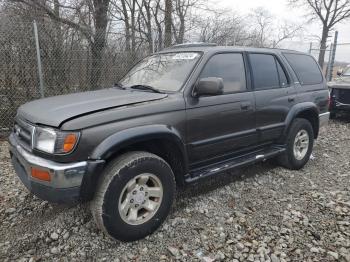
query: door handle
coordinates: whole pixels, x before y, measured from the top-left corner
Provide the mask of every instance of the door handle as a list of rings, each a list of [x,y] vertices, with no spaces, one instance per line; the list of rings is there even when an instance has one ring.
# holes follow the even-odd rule
[[[294,102],[295,101],[295,97],[288,97],[288,102]]]
[[[242,102],[241,105],[240,104],[242,110],[248,110],[250,108],[251,104],[250,102]]]

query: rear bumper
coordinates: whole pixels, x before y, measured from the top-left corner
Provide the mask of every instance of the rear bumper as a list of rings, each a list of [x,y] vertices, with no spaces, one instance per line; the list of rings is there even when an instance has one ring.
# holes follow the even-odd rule
[[[96,165],[95,161],[86,161],[71,163],[58,163],[36,156],[22,148],[17,142],[13,135],[11,134],[9,139],[10,147],[10,153],[13,166],[18,176],[22,182],[28,189],[30,191],[41,199],[57,203],[74,203],[81,200],[83,180],[87,177],[91,176],[95,169]],[[51,181],[47,181],[39,180],[31,176],[31,170],[33,167],[48,171],[51,177]]]
[[[336,110],[343,111],[350,111],[350,104],[341,103],[341,102],[334,100],[333,100],[331,109],[332,111]]]
[[[328,125],[330,114],[331,113],[327,112],[325,113],[319,114],[319,127],[323,127]]]

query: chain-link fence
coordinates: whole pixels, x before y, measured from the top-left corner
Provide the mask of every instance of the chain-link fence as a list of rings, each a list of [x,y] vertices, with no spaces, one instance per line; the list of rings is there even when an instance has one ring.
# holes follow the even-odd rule
[[[109,31],[104,37],[103,46],[99,46],[94,43],[95,39],[89,39],[76,30],[46,21],[24,21],[9,17],[0,17],[0,136],[7,135],[11,129],[16,112],[18,107],[28,101],[38,98],[102,88],[111,86],[120,79],[129,68],[138,60],[147,54],[147,50],[126,53],[120,45],[122,37]],[[37,26],[37,34],[34,33]]]
[[[341,70],[350,65],[350,43],[338,43],[337,45],[335,57],[334,67],[332,74],[333,78],[337,77],[337,72]]]
[[[11,129],[16,112],[18,107],[26,102],[37,98],[90,90],[111,86],[120,79],[129,68],[138,60],[148,54],[149,50],[141,46],[136,50],[125,51],[125,36],[119,32],[123,31],[114,32],[109,29],[102,35],[97,35],[95,31],[85,35],[84,32],[51,20],[42,18],[38,21],[26,20],[22,17],[12,17],[1,15],[0,20],[0,136],[6,136]],[[329,45],[326,50],[323,70],[328,79],[335,76],[338,70],[350,64],[350,43],[338,43],[334,45]],[[318,43],[312,43],[309,52],[317,59],[319,54]]]
[[[327,47],[325,50],[324,63],[322,69],[324,75],[327,75],[327,71],[329,66],[330,60],[331,62],[332,51],[330,47]],[[317,61],[319,56],[321,50],[319,48],[317,43],[311,43],[309,52]]]
[[[334,41],[327,46],[325,50],[325,57],[323,66],[322,70],[326,77],[327,81],[331,81],[337,76],[337,72],[350,64],[350,43],[340,43],[337,41],[338,33],[336,31]],[[315,57],[315,59],[318,59],[321,50],[318,43],[310,43],[309,53]]]

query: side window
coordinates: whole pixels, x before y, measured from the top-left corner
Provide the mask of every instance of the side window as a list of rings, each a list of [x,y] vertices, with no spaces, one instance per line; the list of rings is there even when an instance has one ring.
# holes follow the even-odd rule
[[[270,89],[275,88],[279,88],[280,86],[279,74],[277,68],[275,58],[273,55],[265,54],[249,54],[252,69],[253,77],[253,81],[255,90]]]
[[[289,85],[289,82],[285,72],[280,63],[278,60],[276,60],[278,72],[279,76],[280,84],[281,87],[285,87]]]
[[[246,91],[246,80],[244,62],[242,54],[238,53],[226,53],[215,55],[208,61],[200,75],[200,78],[215,77],[222,78],[224,83],[224,93],[230,93]]]
[[[284,53],[284,55],[296,74],[301,85],[309,85],[318,84],[322,82],[323,80],[322,74],[318,66],[316,61],[310,56],[309,55]]]

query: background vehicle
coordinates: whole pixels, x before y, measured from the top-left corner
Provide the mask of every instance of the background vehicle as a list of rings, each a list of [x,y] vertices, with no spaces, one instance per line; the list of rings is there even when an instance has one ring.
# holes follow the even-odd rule
[[[335,81],[327,83],[330,90],[330,114],[331,118],[332,118],[336,117],[336,113],[339,112],[349,112],[350,110],[350,66],[347,66],[346,68],[342,70],[337,72],[337,73],[339,77],[335,79]]]
[[[114,88],[43,99],[28,103],[19,108],[14,129],[9,139],[12,160],[17,173],[25,185],[35,194],[41,198],[56,202],[87,201],[92,200],[91,207],[93,215],[99,227],[115,238],[127,241],[139,239],[153,232],[165,219],[173,202],[176,186],[194,182],[204,177],[216,175],[223,171],[276,157],[281,165],[291,169],[300,169],[306,164],[312,151],[313,142],[318,136],[319,128],[329,120],[328,105],[329,95],[325,80],[316,62],[311,56],[297,52],[285,50],[208,46],[199,44],[175,47],[153,55],[141,61]]]

